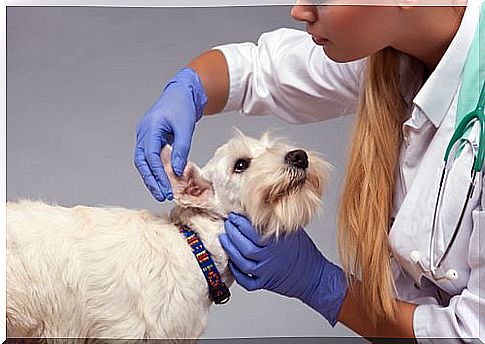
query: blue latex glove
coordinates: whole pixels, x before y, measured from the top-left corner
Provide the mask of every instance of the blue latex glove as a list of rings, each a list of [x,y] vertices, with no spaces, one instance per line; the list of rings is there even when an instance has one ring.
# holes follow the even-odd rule
[[[181,176],[185,167],[191,144],[192,137],[195,127],[195,123],[201,118],[207,99],[200,79],[195,71],[190,68],[183,68],[166,85],[161,95],[139,122],[137,128],[137,138],[134,159],[135,166],[142,177],[148,189],[157,200],[162,202],[166,199],[173,200],[173,195],[169,180],[163,168],[160,156],[162,147],[166,144],[173,144],[171,162],[175,174]]]
[[[292,234],[281,237],[277,240],[273,238],[264,241],[246,217],[230,213],[225,223],[226,234],[219,235],[219,240],[230,258],[229,267],[239,284],[247,290],[266,289],[285,296],[297,298],[314,309],[326,318],[331,325],[335,326],[339,312],[347,291],[347,282],[342,269],[328,261],[320,252],[303,229]]]

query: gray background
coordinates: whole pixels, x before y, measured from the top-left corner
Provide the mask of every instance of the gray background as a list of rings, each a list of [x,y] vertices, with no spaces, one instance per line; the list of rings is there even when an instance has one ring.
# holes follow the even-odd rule
[[[158,212],[170,210],[170,203],[159,204],[152,198],[135,169],[132,160],[137,122],[157,97],[165,82],[193,57],[215,45],[233,42],[256,41],[260,33],[282,27],[305,28],[290,18],[290,6],[267,7],[194,8],[7,7],[7,199],[32,198],[68,206],[77,204],[94,205],[115,205],[130,208],[143,208]],[[278,128],[280,133],[309,148],[320,151],[335,168],[324,202],[324,214],[307,228],[315,242],[327,257],[338,263],[335,235],[336,210],[348,148],[349,133],[354,116],[346,116],[320,123],[297,126],[287,124],[273,117],[246,117],[236,112],[203,118],[199,123],[194,137],[190,158],[201,166],[210,158],[216,148],[231,136],[231,127],[236,126],[249,135],[260,135],[265,128]],[[262,291],[249,293],[235,284],[232,289],[233,296],[229,304],[212,307],[205,338],[286,336],[354,336],[352,332],[339,324],[333,330],[322,317],[298,301]]]

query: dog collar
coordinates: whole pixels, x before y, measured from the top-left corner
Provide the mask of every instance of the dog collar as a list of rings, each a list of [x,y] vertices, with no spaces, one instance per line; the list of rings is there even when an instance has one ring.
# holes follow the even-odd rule
[[[209,294],[212,301],[216,304],[223,304],[230,300],[230,291],[221,279],[220,274],[213,261],[209,252],[205,248],[202,242],[194,231],[182,225],[179,230],[185,237],[204,275],[209,288]]]

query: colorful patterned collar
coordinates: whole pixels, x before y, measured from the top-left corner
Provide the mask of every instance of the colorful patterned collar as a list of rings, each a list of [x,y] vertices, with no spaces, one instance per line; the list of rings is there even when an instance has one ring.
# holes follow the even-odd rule
[[[185,237],[189,245],[191,246],[193,254],[198,262],[207,282],[211,299],[216,304],[223,304],[230,300],[230,291],[221,279],[219,272],[209,253],[205,248],[202,242],[194,231],[182,225],[179,230]]]

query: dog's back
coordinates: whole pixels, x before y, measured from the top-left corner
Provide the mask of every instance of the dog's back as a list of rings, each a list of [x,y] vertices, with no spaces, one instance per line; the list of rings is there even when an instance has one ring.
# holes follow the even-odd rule
[[[209,304],[205,281],[187,244],[176,228],[168,222],[167,218],[143,211],[118,208],[102,208],[78,206],[71,208],[50,205],[40,202],[22,201],[17,203],[7,202],[7,329],[9,337],[86,337],[141,338],[159,337],[194,338],[203,332]]]

